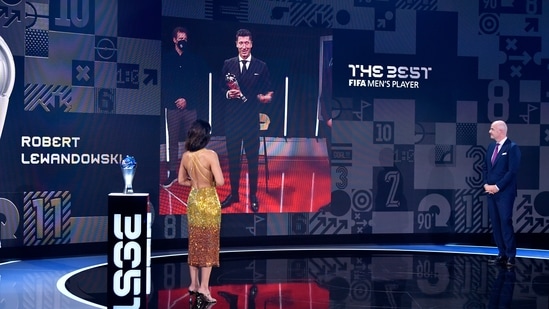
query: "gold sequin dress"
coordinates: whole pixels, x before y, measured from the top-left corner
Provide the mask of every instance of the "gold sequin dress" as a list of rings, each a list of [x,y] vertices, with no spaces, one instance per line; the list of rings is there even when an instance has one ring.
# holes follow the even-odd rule
[[[219,266],[220,234],[221,212],[221,207],[213,179],[209,179],[205,174],[211,174],[203,167],[198,159],[198,151],[191,154],[191,166],[198,171],[199,177],[204,177],[212,183],[212,186],[203,188],[196,188],[192,187],[188,197],[188,207],[187,211],[189,239],[188,258],[188,265],[198,267],[206,267]]]

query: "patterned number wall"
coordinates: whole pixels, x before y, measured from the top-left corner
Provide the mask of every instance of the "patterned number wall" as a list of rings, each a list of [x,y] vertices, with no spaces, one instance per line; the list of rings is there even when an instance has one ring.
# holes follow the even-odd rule
[[[2,248],[102,242],[106,241],[107,194],[124,189],[119,164],[124,155],[134,155],[139,162],[133,187],[151,194],[151,206],[158,213],[161,133],[161,79],[162,21],[192,20],[212,25],[198,37],[203,42],[215,36],[215,25],[234,24],[286,32],[316,42],[309,60],[315,63],[314,75],[302,83],[314,86],[309,96],[318,97],[326,66],[333,65],[331,172],[331,205],[317,212],[234,214],[224,216],[223,237],[395,234],[489,234],[486,198],[482,192],[481,165],[489,140],[489,123],[500,118],[509,124],[509,137],[520,145],[523,158],[514,215],[515,229],[520,233],[545,234],[549,228],[549,178],[542,168],[549,163],[549,20],[546,1],[358,0],[263,0],[138,1],[128,0],[0,0],[0,36],[8,45],[15,63],[15,85],[7,103],[1,100],[2,134],[0,138],[0,241]],[[186,215],[156,216],[153,228],[153,238],[186,238]],[[316,113],[304,105],[294,117],[311,125],[316,119]],[[287,51],[297,40],[273,40],[270,46],[284,45]],[[232,44],[232,37],[224,37],[223,46]],[[211,56],[222,53],[215,48],[210,48]],[[0,76],[0,86],[5,87],[5,76]]]
[[[124,1],[105,1],[59,0],[55,1],[0,1],[0,34],[7,43],[14,58],[16,79],[7,110],[2,110],[5,121],[0,143],[0,227],[2,248],[100,242],[106,241],[107,223],[107,195],[112,192],[122,192],[124,185],[119,165],[125,155],[132,155],[139,159],[134,185],[142,191],[156,192],[159,155],[156,147],[141,147],[139,142],[157,145],[159,133],[158,119],[160,91],[158,77],[160,62],[158,58],[149,56],[160,53],[159,37],[151,36],[148,30],[139,31],[120,21],[124,19],[142,20],[148,28],[155,24],[134,13]],[[160,13],[160,4],[149,11]]]
[[[549,108],[548,59],[546,39],[548,34],[542,25],[546,19],[543,13],[542,1],[479,1],[477,7],[465,2],[423,1],[398,1],[389,6],[365,5],[364,10],[372,14],[372,23],[365,29],[353,31],[335,30],[334,35],[334,124],[332,177],[335,188],[332,203],[348,209],[345,214],[350,221],[349,230],[373,234],[450,233],[486,233],[490,231],[486,196],[483,192],[482,166],[486,147],[490,141],[488,131],[493,120],[505,120],[509,127],[508,137],[520,145],[522,161],[518,177],[518,190],[513,221],[518,233],[545,233],[549,228],[547,209],[549,180],[543,170],[547,160]]]

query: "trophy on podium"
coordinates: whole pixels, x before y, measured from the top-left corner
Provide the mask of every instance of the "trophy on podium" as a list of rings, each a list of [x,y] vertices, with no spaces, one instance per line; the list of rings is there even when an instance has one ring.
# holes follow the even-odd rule
[[[231,73],[227,73],[225,78],[227,85],[230,88],[228,89],[240,90],[240,87],[237,80],[235,75]],[[240,99],[244,102],[248,101],[247,100],[247,98],[241,93]]]
[[[122,161],[120,164],[124,181],[125,185],[123,193],[126,194],[132,194],[134,193],[132,184],[136,169],[137,164],[134,157],[132,156],[127,155]]]

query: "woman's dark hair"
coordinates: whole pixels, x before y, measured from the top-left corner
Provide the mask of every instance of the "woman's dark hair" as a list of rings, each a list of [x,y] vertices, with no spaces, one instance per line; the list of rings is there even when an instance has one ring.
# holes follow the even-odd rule
[[[187,137],[185,144],[186,149],[191,152],[199,150],[205,148],[208,143],[209,143],[211,135],[211,127],[209,123],[203,120],[198,119],[191,126],[188,132]]]

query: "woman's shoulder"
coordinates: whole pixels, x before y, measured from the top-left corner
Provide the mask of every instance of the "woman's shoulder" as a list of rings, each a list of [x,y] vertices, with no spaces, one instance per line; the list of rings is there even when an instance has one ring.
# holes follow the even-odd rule
[[[217,158],[217,154],[214,150],[206,148],[204,148],[204,153],[208,156]]]
[[[202,149],[195,151],[186,151],[183,153],[183,157],[195,156],[208,158],[217,158],[217,153],[213,150],[206,148],[202,148]]]

